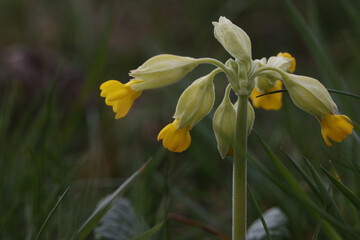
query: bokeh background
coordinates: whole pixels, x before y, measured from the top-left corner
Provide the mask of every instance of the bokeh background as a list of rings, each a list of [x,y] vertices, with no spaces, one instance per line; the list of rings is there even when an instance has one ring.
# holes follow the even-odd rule
[[[99,201],[117,187],[149,158],[154,157],[150,167],[125,195],[136,213],[151,227],[171,213],[183,216],[231,235],[231,197],[232,161],[230,157],[222,160],[216,148],[216,141],[212,131],[212,112],[192,129],[192,146],[182,154],[168,153],[156,139],[158,133],[172,118],[178,97],[193,80],[209,72],[214,67],[201,65],[176,85],[143,93],[125,118],[116,121],[112,111],[100,96],[99,86],[104,80],[115,79],[127,83],[129,70],[136,68],[153,55],[165,53],[196,57],[212,57],[225,62],[230,56],[214,38],[212,21],[217,21],[220,16],[225,16],[246,31],[252,42],[253,59],[273,56],[280,52],[289,52],[297,59],[296,73],[317,78],[328,88],[346,91],[356,94],[360,94],[360,2],[355,0],[311,1],[221,0],[112,0],[108,1],[90,0],[0,0],[0,7],[0,239],[34,239],[39,229],[60,196],[69,185],[69,190],[44,230],[43,239],[69,239],[91,213]],[[281,159],[284,151],[306,168],[300,156],[308,158],[317,169],[321,165],[327,168],[331,159],[347,186],[359,194],[358,175],[359,145],[356,134],[329,148],[323,142],[317,120],[294,106],[288,95],[284,93],[284,105],[280,111],[267,111],[256,109],[255,130]],[[253,165],[249,164],[248,179],[262,212],[274,206],[279,206],[288,218],[287,228],[291,237],[282,239],[312,239],[317,223],[304,209],[302,205],[275,185]],[[158,234],[156,239],[220,239],[188,223],[170,219]],[[280,175],[255,135],[249,136],[249,151],[255,160],[275,175]],[[359,100],[345,95],[332,94],[341,112],[349,116],[358,127],[359,118]],[[217,97],[214,107],[218,106],[223,96],[226,80],[222,74],[215,79]],[[288,162],[284,161],[307,193],[311,194],[309,187]],[[248,224],[259,217],[253,203],[249,199]],[[335,194],[341,208],[344,198]],[[321,231],[318,239],[327,239]],[[292,5],[297,9],[297,16],[291,9]],[[305,27],[298,19],[304,19]]]

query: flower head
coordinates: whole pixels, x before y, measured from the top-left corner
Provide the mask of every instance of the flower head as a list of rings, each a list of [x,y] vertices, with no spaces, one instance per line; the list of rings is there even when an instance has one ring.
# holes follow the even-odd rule
[[[325,142],[328,146],[332,145],[328,138],[329,138],[336,142],[342,142],[346,137],[348,135],[352,134],[353,126],[353,125],[350,119],[345,115],[325,114],[322,118],[318,118],[318,120],[321,126],[321,133]]]
[[[131,88],[131,85],[138,83],[140,81],[132,80],[125,84],[115,80],[110,80],[103,83],[100,87],[101,93],[101,97],[105,97],[105,101],[106,105],[113,107],[113,110],[116,114],[115,118],[118,119],[123,117],[127,114],[131,107],[134,101],[141,95],[142,91],[136,91]]]
[[[162,140],[163,142],[163,146],[167,149],[173,152],[182,152],[184,151],[190,146],[191,142],[190,130],[191,126],[188,126],[184,128],[178,128],[179,119],[175,119],[174,121],[163,128],[158,135],[157,139],[158,141]]]

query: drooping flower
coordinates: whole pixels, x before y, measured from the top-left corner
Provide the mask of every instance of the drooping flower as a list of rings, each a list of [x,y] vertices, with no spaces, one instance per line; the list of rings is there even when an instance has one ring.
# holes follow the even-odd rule
[[[215,97],[213,79],[218,72],[216,69],[209,74],[202,77],[196,80],[183,92],[178,101],[173,119],[176,119],[161,130],[158,136],[158,141],[163,140],[163,146],[167,149],[173,152],[180,152],[184,151],[189,147],[191,142],[190,129],[206,115],[209,113],[214,103]]]
[[[105,97],[105,101],[106,105],[113,107],[113,110],[116,114],[115,119],[123,118],[129,111],[135,100],[141,95],[142,91],[136,91],[131,88],[131,85],[140,82],[136,80],[132,80],[124,84],[118,81],[114,80],[110,80],[103,83],[100,87],[101,93],[101,97]]]
[[[321,133],[325,142],[328,146],[332,145],[328,138],[332,139],[336,142],[341,142],[348,135],[352,134],[353,125],[350,119],[345,115],[336,114],[337,107],[326,88],[318,81],[316,79],[304,76],[300,76],[292,74],[285,74],[283,80],[286,87],[294,104],[301,109],[311,114],[316,116],[321,126]]]
[[[265,93],[280,90],[282,89],[282,82],[279,80],[277,80],[274,87],[270,88],[269,89],[265,91],[261,91],[255,86],[250,96],[251,99],[254,107],[257,108],[262,108],[266,110],[279,110],[282,106],[282,93],[270,94],[259,97],[256,96],[258,96]]]
[[[318,120],[321,126],[321,133],[325,142],[328,146],[332,146],[332,145],[328,138],[329,138],[336,142],[342,142],[346,137],[348,135],[352,134],[353,126],[352,122],[351,122],[350,118],[345,115],[328,114],[324,114],[323,118],[318,118]]]
[[[190,132],[191,126],[189,126],[182,128],[178,128],[179,119],[175,119],[174,121],[163,128],[158,135],[157,140],[160,141],[162,140],[164,148],[165,148],[173,152],[182,152],[186,150],[190,145],[191,143],[191,139]]]

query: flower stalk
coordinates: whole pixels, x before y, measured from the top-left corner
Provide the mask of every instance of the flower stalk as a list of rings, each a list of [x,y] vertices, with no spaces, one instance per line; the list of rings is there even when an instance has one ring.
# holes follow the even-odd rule
[[[232,240],[246,240],[247,218],[247,130],[247,119],[248,109],[247,105],[248,101],[248,95],[239,95],[238,98],[236,121],[235,129],[234,150],[233,173],[233,200],[232,205],[233,209],[232,230]]]

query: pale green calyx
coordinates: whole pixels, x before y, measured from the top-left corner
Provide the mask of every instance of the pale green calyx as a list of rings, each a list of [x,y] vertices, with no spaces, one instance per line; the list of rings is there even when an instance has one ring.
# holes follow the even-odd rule
[[[230,149],[233,145],[234,141],[234,134],[236,118],[236,111],[234,107],[229,98],[229,93],[230,89],[228,86],[226,93],[222,102],[217,109],[214,114],[213,121],[213,128],[217,142],[217,146],[219,151],[222,158],[225,158]]]
[[[214,86],[213,81],[214,76],[218,70],[214,70],[213,72],[196,80],[183,92],[178,101],[175,113],[172,118],[179,119],[178,128],[182,128],[190,126],[192,127],[206,115],[209,113],[213,106],[215,98]]]
[[[333,113],[334,109],[337,109],[337,107],[326,88],[317,80],[311,77],[296,75],[287,73],[283,75],[283,81],[286,88],[294,104],[301,109],[311,114],[316,116],[321,117],[325,114]]]
[[[158,88],[170,85],[175,83],[184,77],[188,73],[194,69],[198,64],[197,59],[189,57],[185,57],[167,54],[163,54],[152,57],[148,60],[141,66],[134,70],[130,71],[129,75],[135,79],[133,80],[139,81],[131,86],[135,91],[140,91],[148,89]]]
[[[214,28],[214,33],[215,37],[223,46],[233,57],[241,62],[247,63],[251,62],[251,42],[249,36],[240,28],[232,23],[231,21],[224,17],[220,17],[218,22],[213,22]]]

